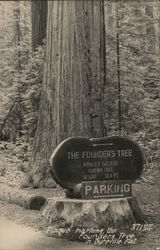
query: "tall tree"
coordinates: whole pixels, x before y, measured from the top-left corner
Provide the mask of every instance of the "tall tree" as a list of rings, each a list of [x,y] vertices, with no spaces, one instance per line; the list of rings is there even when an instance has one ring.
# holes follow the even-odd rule
[[[35,140],[33,155],[30,164],[30,180],[34,186],[48,185],[50,180],[48,177],[48,161],[57,144],[67,137],[74,136],[99,137],[105,135],[103,102],[105,62],[104,57],[104,32],[103,1],[86,1],[49,1],[47,40],[43,82],[41,97],[41,101],[38,124]]]
[[[34,52],[38,45],[42,45],[43,43],[43,39],[47,38],[46,37],[46,33],[47,19],[47,0],[35,0],[31,1],[32,19],[32,47]]]
[[[118,1],[117,2],[116,12],[117,26],[116,42],[117,48],[117,75],[118,91],[118,123],[119,133],[121,136],[121,126],[122,128],[121,119],[122,119],[121,114],[121,87],[120,70],[120,49],[119,34],[119,30],[120,26],[119,21],[119,10],[118,12],[119,8]]]

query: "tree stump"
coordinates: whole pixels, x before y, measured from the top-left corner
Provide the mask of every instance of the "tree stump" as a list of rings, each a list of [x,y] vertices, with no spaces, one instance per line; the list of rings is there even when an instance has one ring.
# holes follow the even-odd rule
[[[102,228],[104,229],[109,227],[121,229],[126,229],[130,228],[133,223],[143,223],[145,222],[141,211],[138,205],[136,198],[131,197],[129,198],[125,198],[92,200],[68,199],[67,198],[59,199],[55,198],[49,201],[43,209],[42,213],[44,217],[46,217],[49,223],[49,229],[48,234],[51,236],[66,238],[71,239],[76,238],[76,235],[73,236],[73,232],[78,228],[88,229],[97,228]]]

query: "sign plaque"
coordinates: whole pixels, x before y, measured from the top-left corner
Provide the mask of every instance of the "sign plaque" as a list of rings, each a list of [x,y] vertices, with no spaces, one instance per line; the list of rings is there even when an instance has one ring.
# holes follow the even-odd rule
[[[81,195],[82,199],[97,199],[116,198],[131,197],[132,195],[132,191],[131,182],[121,181],[85,181],[87,182],[82,182],[81,191]]]
[[[132,140],[126,137],[118,136],[113,136],[111,137],[107,137],[90,139],[83,137],[72,137],[65,140],[57,146],[52,155],[50,159],[51,170],[58,184],[65,188],[69,189],[73,189],[77,184],[83,183],[84,187],[85,189],[87,184],[84,183],[92,182],[91,187],[97,182],[97,187],[99,187],[100,183],[105,181],[106,185],[107,185],[106,190],[108,190],[110,181],[112,181],[113,185],[109,190],[111,190],[110,193],[105,192],[106,197],[112,194],[111,192],[114,185],[114,195],[128,195],[126,191],[127,183],[133,182],[140,177],[143,169],[143,162],[144,160],[142,152],[138,144]],[[116,183],[120,183],[124,180],[123,190],[122,186],[116,186]],[[89,196],[91,194],[93,187],[90,192],[90,193],[86,194]],[[104,185],[100,187],[103,189]],[[84,198],[84,191],[83,196]]]

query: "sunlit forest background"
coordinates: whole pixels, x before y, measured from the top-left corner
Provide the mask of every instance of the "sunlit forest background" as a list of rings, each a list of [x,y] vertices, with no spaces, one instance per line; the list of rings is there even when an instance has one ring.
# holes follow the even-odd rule
[[[116,1],[104,0],[104,21],[105,25],[104,30],[105,46],[104,55],[106,62],[104,85],[104,104],[105,112],[104,116],[106,135],[123,135],[132,137],[139,143],[145,152],[146,160],[146,168],[145,177],[148,176],[151,170],[156,167],[159,161],[160,117],[160,96],[159,92],[160,88],[160,3],[158,0],[148,1]],[[24,161],[28,161],[32,150],[32,146],[37,125],[38,114],[43,76],[43,67],[46,41],[47,19],[47,4],[43,1],[0,1],[0,106],[0,137],[3,142],[11,142],[13,145],[17,143],[26,145],[27,149],[24,153]]]

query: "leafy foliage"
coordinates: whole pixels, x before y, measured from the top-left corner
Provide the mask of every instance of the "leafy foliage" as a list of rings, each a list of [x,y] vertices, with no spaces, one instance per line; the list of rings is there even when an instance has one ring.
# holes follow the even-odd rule
[[[119,34],[120,56],[120,74],[121,96],[122,129],[121,134],[124,135],[131,135],[139,132],[143,130],[146,132],[151,129],[154,134],[154,130],[158,131],[160,110],[157,105],[159,100],[159,86],[160,78],[159,67],[160,63],[159,52],[159,47],[158,40],[155,38],[159,35],[155,33],[155,28],[160,18],[158,15],[154,18],[159,7],[159,2],[153,1],[153,3],[148,2],[142,3],[139,7],[135,1],[131,4],[119,1],[117,4],[113,3],[109,3],[112,7],[112,17],[114,21],[112,24],[112,29],[108,26],[106,27],[107,63],[107,77],[108,85],[106,88],[106,109],[107,107],[106,125],[109,133],[113,134],[118,133],[118,105],[117,100],[118,96],[117,89],[117,33]],[[117,18],[121,26],[117,28]],[[148,33],[148,28],[152,28],[152,32]],[[157,9],[153,8],[155,3],[157,8]],[[118,16],[117,13],[117,7],[118,9]]]
[[[21,89],[23,102],[23,113],[24,119],[23,128],[23,132],[27,137],[28,140],[30,137],[34,137],[37,125],[38,115],[39,104],[40,98],[40,93],[42,81],[43,67],[44,49],[45,48],[40,46],[35,52],[31,54],[29,58],[27,63],[22,71],[21,78]]]
[[[40,87],[42,80],[44,48],[40,47],[32,54],[31,37],[31,3],[24,1],[16,1],[18,2],[3,3],[4,13],[5,19],[0,27],[1,29],[1,41],[3,45],[0,52],[1,54],[1,67],[0,71],[1,79],[1,85],[3,100],[2,104],[5,109],[1,119],[3,130],[3,137],[10,139],[14,138],[14,142],[17,136],[14,131],[12,123],[20,118],[13,116],[17,108],[20,117],[21,126],[16,129],[21,130],[19,134],[26,135],[27,138],[34,136],[37,121],[40,93]],[[17,126],[17,121],[14,125]]]

